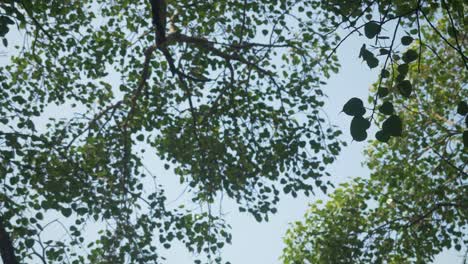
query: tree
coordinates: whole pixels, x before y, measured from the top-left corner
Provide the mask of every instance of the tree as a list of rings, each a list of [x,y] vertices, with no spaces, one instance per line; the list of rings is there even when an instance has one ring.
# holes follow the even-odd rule
[[[378,118],[378,123],[397,112],[403,113],[403,134],[398,140],[386,138],[387,144],[374,141],[366,151],[366,164],[371,170],[370,179],[358,178],[349,183],[342,184],[331,196],[331,200],[323,204],[319,202],[312,205],[307,213],[303,222],[294,223],[288,231],[285,238],[286,245],[282,258],[284,263],[305,263],[305,259],[312,263],[429,263],[433,257],[444,249],[454,248],[460,250],[468,241],[467,232],[468,206],[466,183],[468,178],[466,173],[467,155],[463,142],[467,124],[467,112],[465,100],[468,96],[466,85],[467,78],[463,63],[456,51],[447,45],[439,45],[437,36],[427,28],[423,31],[426,45],[437,46],[433,49],[423,48],[424,64],[409,66],[406,73],[414,88],[410,100],[400,97],[397,85],[391,80],[384,82],[383,87],[393,87],[388,95],[382,96],[383,104],[378,110],[385,115]],[[450,21],[446,19],[440,22],[439,28],[445,28]],[[401,65],[392,64],[392,68],[400,69]],[[380,84],[376,83],[373,90],[376,91]],[[370,97],[371,105],[376,98]]]
[[[3,125],[0,133],[3,189],[2,224],[11,235],[14,253],[22,260],[34,258],[45,261],[92,263],[156,262],[159,258],[157,247],[169,247],[174,239],[181,241],[193,252],[207,254],[209,261],[221,262],[215,253],[232,239],[226,224],[210,205],[223,194],[237,201],[241,211],[248,211],[259,221],[266,220],[275,209],[281,189],[296,196],[298,192],[313,193],[313,185],[326,189],[325,165],[332,162],[342,146],[337,131],[326,123],[320,108],[323,104],[323,93],[318,87],[324,76],[337,69],[336,61],[324,63],[325,50],[337,40],[316,32],[309,20],[316,15],[314,3],[285,1],[166,1],[41,1],[33,3],[26,1],[5,1],[0,4],[2,37],[14,26],[28,37],[9,64],[1,69],[2,86],[0,115]],[[147,186],[149,174],[135,145],[139,142],[146,144],[180,177],[180,182],[187,185],[195,203],[203,205],[201,210],[169,210],[165,205],[165,195],[160,186]],[[74,107],[76,114],[66,120],[51,120],[45,129],[37,128],[35,117],[43,116],[48,106],[53,104],[63,107]],[[65,241],[43,240],[43,233],[51,224],[47,214],[61,213],[61,223],[68,235]],[[87,224],[97,222],[103,226],[100,239],[88,245],[83,231]],[[89,255],[77,253],[80,247],[88,248]],[[295,18],[290,14],[302,14]]]
[[[300,192],[311,195],[317,187],[325,192],[330,185],[326,166],[334,161],[343,145],[338,137],[341,132],[327,123],[322,110],[324,93],[319,87],[339,67],[334,52],[347,39],[334,34],[340,26],[347,25],[350,34],[362,32],[376,43],[371,47],[363,46],[360,55],[372,69],[380,63],[374,51],[385,49],[386,61],[395,59],[399,51],[393,46],[396,32],[388,49],[383,26],[396,22],[407,30],[416,29],[412,36],[419,34],[419,18],[431,23],[439,12],[451,13],[450,31],[456,41],[451,47],[465,63],[466,58],[459,40],[463,18],[463,1],[452,1],[439,5],[437,1],[303,1],[299,0],[227,1],[155,1],[39,1],[8,0],[0,2],[0,35],[6,48],[17,51],[1,69],[0,119],[0,169],[3,186],[0,232],[11,235],[1,236],[0,251],[5,262],[9,264],[8,255],[26,261],[32,258],[47,261],[78,263],[160,262],[158,247],[169,247],[174,239],[181,241],[193,252],[205,254],[208,262],[221,262],[216,253],[232,239],[226,222],[210,206],[224,194],[236,201],[241,212],[246,211],[259,221],[266,220],[274,212],[281,192],[295,196]],[[202,204],[201,210],[170,209],[166,207],[164,190],[157,184],[150,186],[152,176],[146,169],[137,144],[144,144],[166,162],[165,169],[173,169],[187,187],[194,203]],[[66,119],[50,120],[45,129],[38,126],[38,117],[44,117],[51,105],[75,109],[75,114]],[[49,216],[58,214],[67,235],[67,240],[43,240],[43,234],[51,224]],[[99,223],[103,228],[100,239],[88,244],[83,235],[87,223]],[[15,29],[26,37],[22,43],[11,43],[10,29]],[[360,121],[356,139],[363,139],[363,114],[355,119]],[[414,61],[415,55],[400,56],[403,61]],[[79,247],[88,249],[88,254],[79,252]],[[372,19],[373,14],[380,14],[379,20]]]

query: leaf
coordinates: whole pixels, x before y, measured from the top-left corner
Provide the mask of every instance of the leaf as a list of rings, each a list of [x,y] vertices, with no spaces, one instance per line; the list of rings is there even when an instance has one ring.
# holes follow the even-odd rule
[[[457,108],[457,112],[458,114],[463,116],[467,114],[468,112],[468,104],[466,102],[462,101],[460,103],[459,101]]]
[[[359,141],[357,142],[363,141],[367,138],[367,134],[366,130],[370,127],[370,121],[366,119],[361,116],[355,116],[352,120],[350,128],[351,134],[354,140]]]
[[[383,122],[382,126],[382,130],[386,133],[392,136],[399,137],[402,135],[402,122],[399,116],[395,115],[392,115]]]
[[[26,239],[25,242],[26,247],[28,248],[32,248],[34,246],[35,242],[33,239]]]
[[[413,41],[414,39],[410,36],[403,36],[401,39],[401,43],[406,46],[410,45]]]
[[[9,30],[8,26],[1,24],[0,25],[0,37],[4,37],[9,31]]]
[[[385,115],[389,115],[393,114],[394,110],[394,107],[392,103],[387,101],[388,102],[384,102],[379,108],[379,111],[383,114]]]
[[[386,143],[390,139],[390,135],[385,132],[386,131],[380,130],[376,132],[375,136],[378,141]]]
[[[358,98],[354,97],[353,97],[344,105],[342,111],[351,116],[360,116],[364,115],[366,111],[363,104],[362,100]]]
[[[10,24],[11,25],[15,24],[15,23],[10,17],[6,16],[0,16],[0,26],[1,24],[6,25]]]
[[[399,73],[400,74],[406,76],[408,72],[409,68],[409,65],[405,63],[406,64],[402,64],[398,65],[397,70]]]
[[[381,26],[377,23],[372,21],[367,23],[366,23],[364,27],[364,32],[367,38],[371,39],[375,37],[376,35],[380,33],[381,29]]]
[[[414,61],[418,59],[418,54],[416,50],[410,49],[403,54],[402,58],[404,62],[409,63]]]
[[[372,57],[367,60],[366,61],[368,65],[371,69],[374,68],[376,68],[379,64],[379,60],[374,56]]]
[[[44,218],[42,213],[41,212],[37,212],[39,213],[36,213],[35,217],[39,220],[43,220],[43,218]]]
[[[72,212],[72,209],[70,208],[63,208],[62,207],[61,212],[65,217],[67,217],[71,216]]]
[[[390,72],[388,70],[384,69],[381,71],[381,77],[384,78],[388,78],[390,76]]]
[[[397,84],[397,87],[402,95],[406,98],[409,98],[412,92],[412,85],[410,81],[408,80],[403,80]]]
[[[77,208],[76,210],[77,214],[83,216],[81,215],[85,215],[88,211],[88,209],[84,207],[80,207],[82,208]]]
[[[388,49],[382,48],[380,49],[379,50],[380,54],[382,55],[386,55],[390,53],[390,51]]]
[[[351,131],[351,134],[353,138],[353,140],[360,142],[364,141],[367,137],[367,132],[365,131]]]
[[[370,121],[365,118],[361,116],[357,116],[353,118],[351,124],[351,129],[364,130],[368,130],[366,129],[370,128]]]
[[[371,69],[377,67],[379,63],[379,61],[375,56],[373,53],[366,49],[366,45],[364,43],[360,50],[359,57],[359,58],[363,58]]]
[[[389,93],[389,92],[388,88],[382,87],[378,89],[377,94],[380,98],[382,98],[388,95]]]

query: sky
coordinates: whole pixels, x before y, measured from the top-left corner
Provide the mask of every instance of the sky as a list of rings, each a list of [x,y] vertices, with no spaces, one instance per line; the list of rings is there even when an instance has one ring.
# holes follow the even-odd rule
[[[227,212],[226,221],[231,225],[233,238],[232,244],[225,247],[222,252],[224,261],[229,261],[233,264],[273,264],[280,263],[279,258],[283,248],[282,239],[291,222],[302,220],[309,204],[319,199],[326,200],[327,196],[317,191],[316,196],[306,197],[299,194],[297,198],[281,195],[278,207],[278,213],[270,217],[270,221],[259,223],[249,214],[239,214],[236,204],[228,200],[223,205],[223,211]],[[339,113],[347,100],[352,97],[358,97],[366,101],[370,85],[376,80],[378,71],[377,69],[371,71],[358,57],[359,50],[362,44],[362,38],[352,37],[337,51],[342,65],[339,73],[332,76],[328,83],[322,87],[327,97],[325,109],[332,123],[338,126],[345,132],[343,137],[348,144],[342,151],[337,161],[328,168],[332,176],[334,184],[347,181],[357,176],[365,177],[369,175],[369,170],[361,165],[364,159],[362,152],[367,143],[353,142],[349,134],[349,124],[351,120],[348,116]],[[189,197],[183,194],[184,186],[179,186],[178,179],[171,171],[162,169],[163,165],[156,157],[146,153],[145,163],[149,170],[153,172],[165,187],[168,196],[169,206],[176,206],[184,203]],[[193,263],[193,256],[181,245],[176,245],[170,249],[161,251],[167,260],[167,264],[176,264]],[[462,263],[462,253],[455,251],[446,251],[439,255],[433,263],[438,264],[453,264]],[[62,108],[49,109],[50,113],[59,113],[66,116],[74,111]],[[91,228],[88,232],[90,238],[97,235],[93,233],[97,229]],[[8,57],[0,57],[0,65],[5,64]],[[51,228],[49,232],[52,237],[58,230]]]

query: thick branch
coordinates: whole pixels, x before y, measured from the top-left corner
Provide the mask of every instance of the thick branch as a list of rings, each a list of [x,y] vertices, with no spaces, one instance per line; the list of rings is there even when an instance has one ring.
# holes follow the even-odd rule
[[[19,263],[14,253],[14,248],[11,241],[10,237],[5,228],[3,219],[0,215],[0,253],[4,264],[17,264]]]
[[[165,0],[150,0],[150,2],[152,10],[152,23],[156,30],[156,41],[157,45],[158,45],[162,44],[165,40],[166,22],[166,12],[167,6],[165,2]]]

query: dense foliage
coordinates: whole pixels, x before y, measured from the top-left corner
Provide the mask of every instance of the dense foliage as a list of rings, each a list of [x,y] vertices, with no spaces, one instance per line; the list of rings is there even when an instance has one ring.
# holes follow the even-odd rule
[[[312,194],[316,187],[324,191],[331,185],[326,167],[335,160],[343,144],[338,137],[342,133],[327,122],[322,111],[324,93],[320,88],[326,78],[339,69],[335,52],[351,34],[362,34],[372,41],[356,52],[371,69],[382,65],[381,84],[388,79],[395,81],[400,95],[394,96],[394,113],[386,120],[375,110],[381,107],[383,115],[390,112],[379,97],[391,91],[378,84],[371,115],[366,117],[367,109],[356,99],[344,110],[352,115],[351,133],[356,141],[365,140],[371,123],[382,124],[381,141],[404,134],[407,111],[400,107],[415,94],[415,81],[407,76],[410,68],[428,66],[422,55],[421,23],[427,24],[449,47],[462,71],[466,70],[463,1],[391,1],[387,0],[335,1],[270,0],[260,1],[123,0],[47,1],[3,0],[0,4],[0,36],[8,63],[0,68],[0,178],[2,182],[0,221],[0,252],[5,263],[36,261],[67,263],[147,263],[163,261],[157,248],[169,248],[174,240],[179,240],[192,252],[200,254],[200,261],[221,262],[218,252],[232,237],[221,215],[210,207],[224,195],[238,202],[240,212],[247,211],[258,221],[266,220],[276,209],[280,194]],[[153,173],[146,170],[142,150],[153,153],[166,163],[164,168],[175,172],[193,202],[202,206],[195,210],[167,208],[164,190]],[[102,229],[98,240],[88,242],[84,233],[92,223]],[[399,28],[409,32],[399,42],[409,46],[417,38],[421,44],[410,50],[402,49],[396,39]],[[46,234],[51,226],[62,226],[66,237],[58,239],[48,238]],[[434,22],[441,13],[450,17],[443,31],[435,29]],[[65,117],[51,114],[51,109],[74,109]],[[386,69],[390,65],[398,65],[398,71]],[[349,32],[340,38],[337,31]],[[395,28],[388,35],[385,28]]]
[[[396,112],[402,112],[403,132],[400,139],[386,139],[388,144],[373,142],[366,152],[366,164],[371,170],[370,178],[356,178],[352,182],[343,184],[331,195],[331,200],[325,203],[317,202],[310,207],[304,221],[295,223],[288,232],[285,239],[286,247],[283,253],[283,263],[322,263],[430,263],[433,257],[445,249],[454,248],[459,251],[467,244],[468,207],[466,166],[468,157],[462,139],[467,123],[467,110],[463,102],[468,96],[466,72],[458,54],[446,45],[436,45],[438,40],[434,34],[424,34],[427,45],[435,45],[434,49],[423,49],[424,64],[410,66],[406,74],[415,88],[410,99],[399,98],[397,87],[389,80],[383,83],[385,87],[395,87],[384,99],[383,107],[378,110],[389,116]],[[447,21],[443,21],[439,26],[443,27]],[[371,96],[370,103],[376,100]],[[380,85],[375,83],[374,90]],[[400,65],[392,65],[395,69]]]
[[[319,108],[323,105],[322,92],[318,87],[324,75],[338,68],[335,62],[324,62],[325,50],[337,40],[315,32],[311,18],[318,16],[313,2],[279,1],[167,1],[90,1],[4,1],[0,4],[2,36],[9,40],[8,31],[17,27],[26,38],[9,64],[1,69],[0,115],[3,123],[0,135],[3,225],[12,235],[15,253],[24,261],[35,258],[74,263],[113,263],[158,261],[158,247],[170,247],[172,239],[179,239],[194,253],[204,253],[212,260],[220,248],[231,240],[226,224],[210,206],[222,194],[238,202],[240,211],[248,211],[260,222],[274,212],[280,191],[296,196],[299,191],[311,194],[314,185],[326,189],[325,166],[333,161],[341,147],[337,132],[326,123]],[[187,187],[194,203],[203,205],[201,210],[166,209],[164,190],[153,184],[136,147],[139,141],[166,162],[165,169],[173,169]],[[71,221],[61,221],[67,234],[64,240],[43,240],[55,211]],[[42,129],[36,124],[51,105],[75,109],[69,118],[52,120]],[[98,241],[85,241],[85,229],[88,224],[98,222],[104,228]]]

